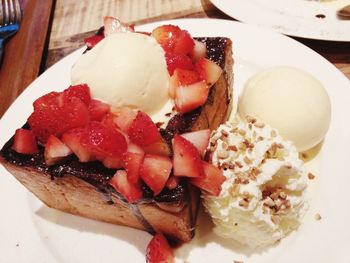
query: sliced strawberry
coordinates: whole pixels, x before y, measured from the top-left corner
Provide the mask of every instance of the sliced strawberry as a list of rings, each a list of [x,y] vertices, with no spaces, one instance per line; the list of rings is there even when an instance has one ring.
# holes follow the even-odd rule
[[[147,153],[149,153],[164,156],[169,156],[170,154],[170,149],[167,143],[161,138],[160,140],[153,143],[149,145],[145,146],[144,147],[144,151]]]
[[[201,189],[206,191],[211,194],[217,196],[220,194],[221,190],[221,186],[226,179],[221,170],[213,165],[206,162],[202,161],[205,177],[203,178],[191,178],[190,182]]]
[[[190,85],[199,81],[199,76],[197,72],[193,70],[188,70],[182,69],[176,68],[178,69],[175,69],[173,74],[170,78],[169,85],[169,95],[171,98],[175,98],[176,94],[176,88],[180,86]]]
[[[150,117],[145,113],[138,111],[137,115],[131,124],[128,130],[128,134],[131,141],[143,147],[159,141],[161,140],[161,136],[159,132],[157,127]]]
[[[116,115],[115,120],[115,122],[122,131],[127,133],[133,121],[136,117],[137,116],[137,112],[132,109],[128,107],[120,107],[122,108],[113,109],[113,113]]]
[[[103,165],[108,168],[113,169],[119,169],[124,167],[124,163],[122,157],[116,156],[107,156],[100,160],[101,162],[102,160]]]
[[[174,70],[177,68],[190,70],[194,69],[194,66],[190,57],[187,56],[182,54],[175,54],[167,52],[165,56],[166,57],[167,67],[168,71],[170,75],[173,75]]]
[[[158,232],[151,240],[147,247],[146,252],[146,262],[149,263],[174,263],[174,257],[173,252],[168,243],[166,239],[162,234]]]
[[[92,48],[101,41],[104,37],[103,35],[94,35],[90,37],[84,39],[84,41],[87,47],[90,49]]]
[[[34,110],[41,110],[51,106],[52,107],[57,107],[62,106],[63,103],[62,102],[63,97],[62,97],[61,93],[57,92],[51,92],[49,93],[44,95],[35,100],[33,104]]]
[[[190,55],[194,61],[198,61],[201,57],[202,58],[206,57],[206,51],[207,53],[206,45],[200,41],[194,40],[194,47]]]
[[[133,203],[136,202],[142,198],[142,192],[139,186],[128,181],[128,179],[127,174],[125,170],[118,170],[114,176],[109,180],[109,184],[113,186],[117,192],[119,192],[129,203]]]
[[[110,110],[110,106],[107,104],[95,99],[92,99],[90,102],[88,109],[89,109],[90,116],[91,120],[100,121],[101,121]]]
[[[173,141],[173,149],[174,157],[173,155],[174,176],[198,177],[203,177],[204,175],[200,157],[198,151],[195,146],[184,138],[177,134],[175,134]]]
[[[128,145],[127,152],[135,153],[144,154],[144,150],[139,146],[133,143],[129,143]]]
[[[209,86],[204,82],[206,81],[202,81],[186,86],[180,86],[176,88],[175,93],[175,100],[176,110],[181,113],[185,113],[193,110],[203,105],[207,100],[209,92]]]
[[[210,135],[211,133],[209,129],[206,129],[202,130],[186,133],[180,135],[183,137],[194,145],[197,149],[200,155],[203,156],[206,150],[209,143]]]
[[[185,30],[181,30],[181,31],[177,37],[176,38],[173,50],[173,53],[178,54],[182,54],[186,55],[190,54],[193,50],[195,44],[193,39],[189,33]]]
[[[124,136],[119,132],[117,130],[104,125],[102,123],[93,121],[86,126],[82,135],[81,140],[82,145],[88,149],[98,160],[103,161],[107,158],[108,162],[104,163],[108,168],[119,168],[122,162],[121,160],[123,153],[125,153],[127,149],[127,143]]]
[[[45,162],[49,166],[54,164],[58,162],[68,155],[72,154],[72,150],[70,148],[54,135],[50,135],[45,146],[44,154]]]
[[[180,181],[180,177],[174,176],[170,176],[167,182],[166,183],[166,187],[170,190],[175,189],[178,185]]]
[[[163,189],[168,179],[171,172],[172,166],[171,160],[167,157],[150,154],[146,154],[142,165],[140,171],[140,175],[143,180],[151,189],[155,195],[159,194]]]
[[[116,115],[110,112],[108,113],[102,118],[101,123],[102,123],[106,126],[114,129],[118,129],[119,127],[116,123]]]
[[[113,17],[107,16],[108,17],[104,17],[104,35],[105,37],[111,34],[114,34],[120,32],[134,32],[134,26],[123,23],[119,20]]]
[[[31,130],[21,129],[17,129],[15,133],[14,138],[13,144],[11,148],[18,153],[25,154],[36,154],[38,151],[37,142],[34,134]]]
[[[166,52],[172,52],[174,48],[177,37],[181,34],[181,30],[178,26],[170,25],[163,25],[156,28],[152,31],[152,35],[163,48]]]
[[[95,159],[91,152],[81,143],[81,139],[84,132],[84,128],[78,128],[67,131],[63,134],[61,139],[63,143],[67,145],[73,152],[76,155],[80,162],[87,162],[91,161]]]
[[[67,98],[75,97],[80,99],[88,106],[90,103],[91,99],[90,90],[87,84],[79,84],[81,85],[77,85],[71,86],[65,90],[63,92],[64,96],[69,97]]]
[[[132,183],[136,184],[137,183],[140,181],[140,173],[139,173],[144,157],[144,153],[140,153],[126,152],[125,154],[124,152],[123,159],[124,167],[127,173],[128,180]]]
[[[80,98],[72,96],[71,97],[62,93],[50,93],[34,101],[34,110],[28,119],[28,122],[37,138],[43,143],[45,143],[51,134],[60,137],[64,132],[77,127],[85,126],[90,120],[89,112],[87,106]]]
[[[216,83],[216,82],[220,77],[222,73],[222,68],[219,66],[214,62],[206,58],[200,58],[195,65],[195,68],[198,73],[199,74],[201,79],[206,81],[209,86],[210,86]]]

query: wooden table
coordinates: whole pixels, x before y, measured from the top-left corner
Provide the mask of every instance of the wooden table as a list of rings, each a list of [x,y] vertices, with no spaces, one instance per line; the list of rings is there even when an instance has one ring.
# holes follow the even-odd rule
[[[83,39],[101,26],[103,17],[108,15],[116,17],[125,22],[139,24],[167,19],[190,17],[205,17],[227,19],[232,19],[221,12],[212,5],[209,0],[56,0],[52,23],[51,31],[48,40],[48,50],[44,55],[42,71],[55,63],[63,57],[83,45]],[[346,43],[309,40],[296,38],[296,39],[322,55],[338,68],[350,79],[350,42]],[[12,100],[19,94],[18,90],[23,90],[26,86],[22,86],[15,92],[7,92],[6,96],[0,95],[0,105],[4,104],[5,101]],[[0,117],[2,112],[0,107]]]

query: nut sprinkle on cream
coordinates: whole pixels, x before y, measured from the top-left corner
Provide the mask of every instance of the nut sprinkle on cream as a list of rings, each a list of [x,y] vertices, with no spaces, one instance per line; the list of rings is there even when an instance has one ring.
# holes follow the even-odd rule
[[[227,179],[222,186],[221,194],[217,197],[203,194],[204,205],[215,223],[214,231],[220,236],[234,239],[243,244],[253,247],[267,246],[275,243],[299,226],[301,218],[307,207],[305,199],[307,173],[295,147],[292,143],[283,139],[277,131],[253,118],[247,117],[246,121],[235,119],[232,123],[228,122],[222,125],[212,134],[208,151],[213,164],[224,170],[224,175]]]

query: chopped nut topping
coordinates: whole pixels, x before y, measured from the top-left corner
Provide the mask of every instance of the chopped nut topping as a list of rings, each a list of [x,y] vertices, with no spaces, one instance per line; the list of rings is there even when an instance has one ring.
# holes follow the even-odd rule
[[[249,206],[249,202],[247,200],[243,199],[239,201],[239,206],[246,208]]]
[[[217,154],[219,159],[226,159],[229,155],[229,153],[225,150],[219,150]]]
[[[271,133],[271,137],[276,137],[277,136],[277,132],[274,130],[272,130]]]
[[[236,197],[239,193],[240,185],[236,184],[233,184],[229,191],[231,196],[234,197]]]
[[[228,145],[228,150],[234,151],[238,151],[237,147],[234,145],[230,145],[229,147]]]
[[[228,168],[231,170],[234,170],[235,169],[235,165],[231,163],[230,163]]]
[[[232,133],[236,133],[238,130],[238,128],[236,127],[234,128],[233,128],[229,131]]]
[[[239,161],[235,161],[235,165],[239,167],[240,168],[244,167],[243,166]]]
[[[320,219],[321,221],[321,216],[318,212],[315,216],[315,220],[319,221]]]
[[[230,135],[229,134],[226,130],[221,130],[221,134],[226,137]]]
[[[315,175],[309,172],[308,174],[308,178],[311,180],[315,179]]]
[[[242,136],[245,136],[246,135],[246,131],[241,129],[239,131],[238,129],[238,133]]]
[[[276,215],[272,215],[274,216],[271,216],[271,221],[275,224],[280,224],[281,220],[281,217]]]
[[[243,160],[247,165],[251,164],[252,162],[246,155]]]
[[[263,123],[255,123],[255,125],[254,123],[255,127],[260,128],[264,128],[265,126],[265,124]]]
[[[264,139],[264,137],[260,136],[257,138],[257,141],[263,141]]]
[[[248,123],[252,123],[253,124],[257,121],[256,118],[250,116],[246,116],[246,119]]]

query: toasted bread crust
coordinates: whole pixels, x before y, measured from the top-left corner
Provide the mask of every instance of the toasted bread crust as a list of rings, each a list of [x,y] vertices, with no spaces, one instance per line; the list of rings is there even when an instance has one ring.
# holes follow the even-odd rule
[[[101,221],[132,227],[150,232],[159,231],[177,241],[187,242],[191,240],[194,234],[194,229],[197,212],[199,205],[199,190],[186,183],[185,189],[186,194],[176,203],[161,202],[153,200],[134,204],[130,204],[123,200],[114,190],[105,192],[82,178],[68,172],[55,176],[46,170],[40,169],[32,165],[19,165],[16,161],[12,161],[4,156],[3,149],[0,153],[0,161],[9,172],[28,189],[48,206],[65,212]],[[220,78],[211,89],[209,97],[205,105],[189,116],[191,120],[184,129],[178,129],[173,131],[209,129],[216,129],[222,122],[226,121],[231,110],[232,102],[231,88],[232,84],[232,69],[233,63],[231,41],[223,37],[224,43],[223,50],[220,50],[222,56],[219,62],[224,71]],[[205,43],[211,40],[206,38],[201,40]]]

